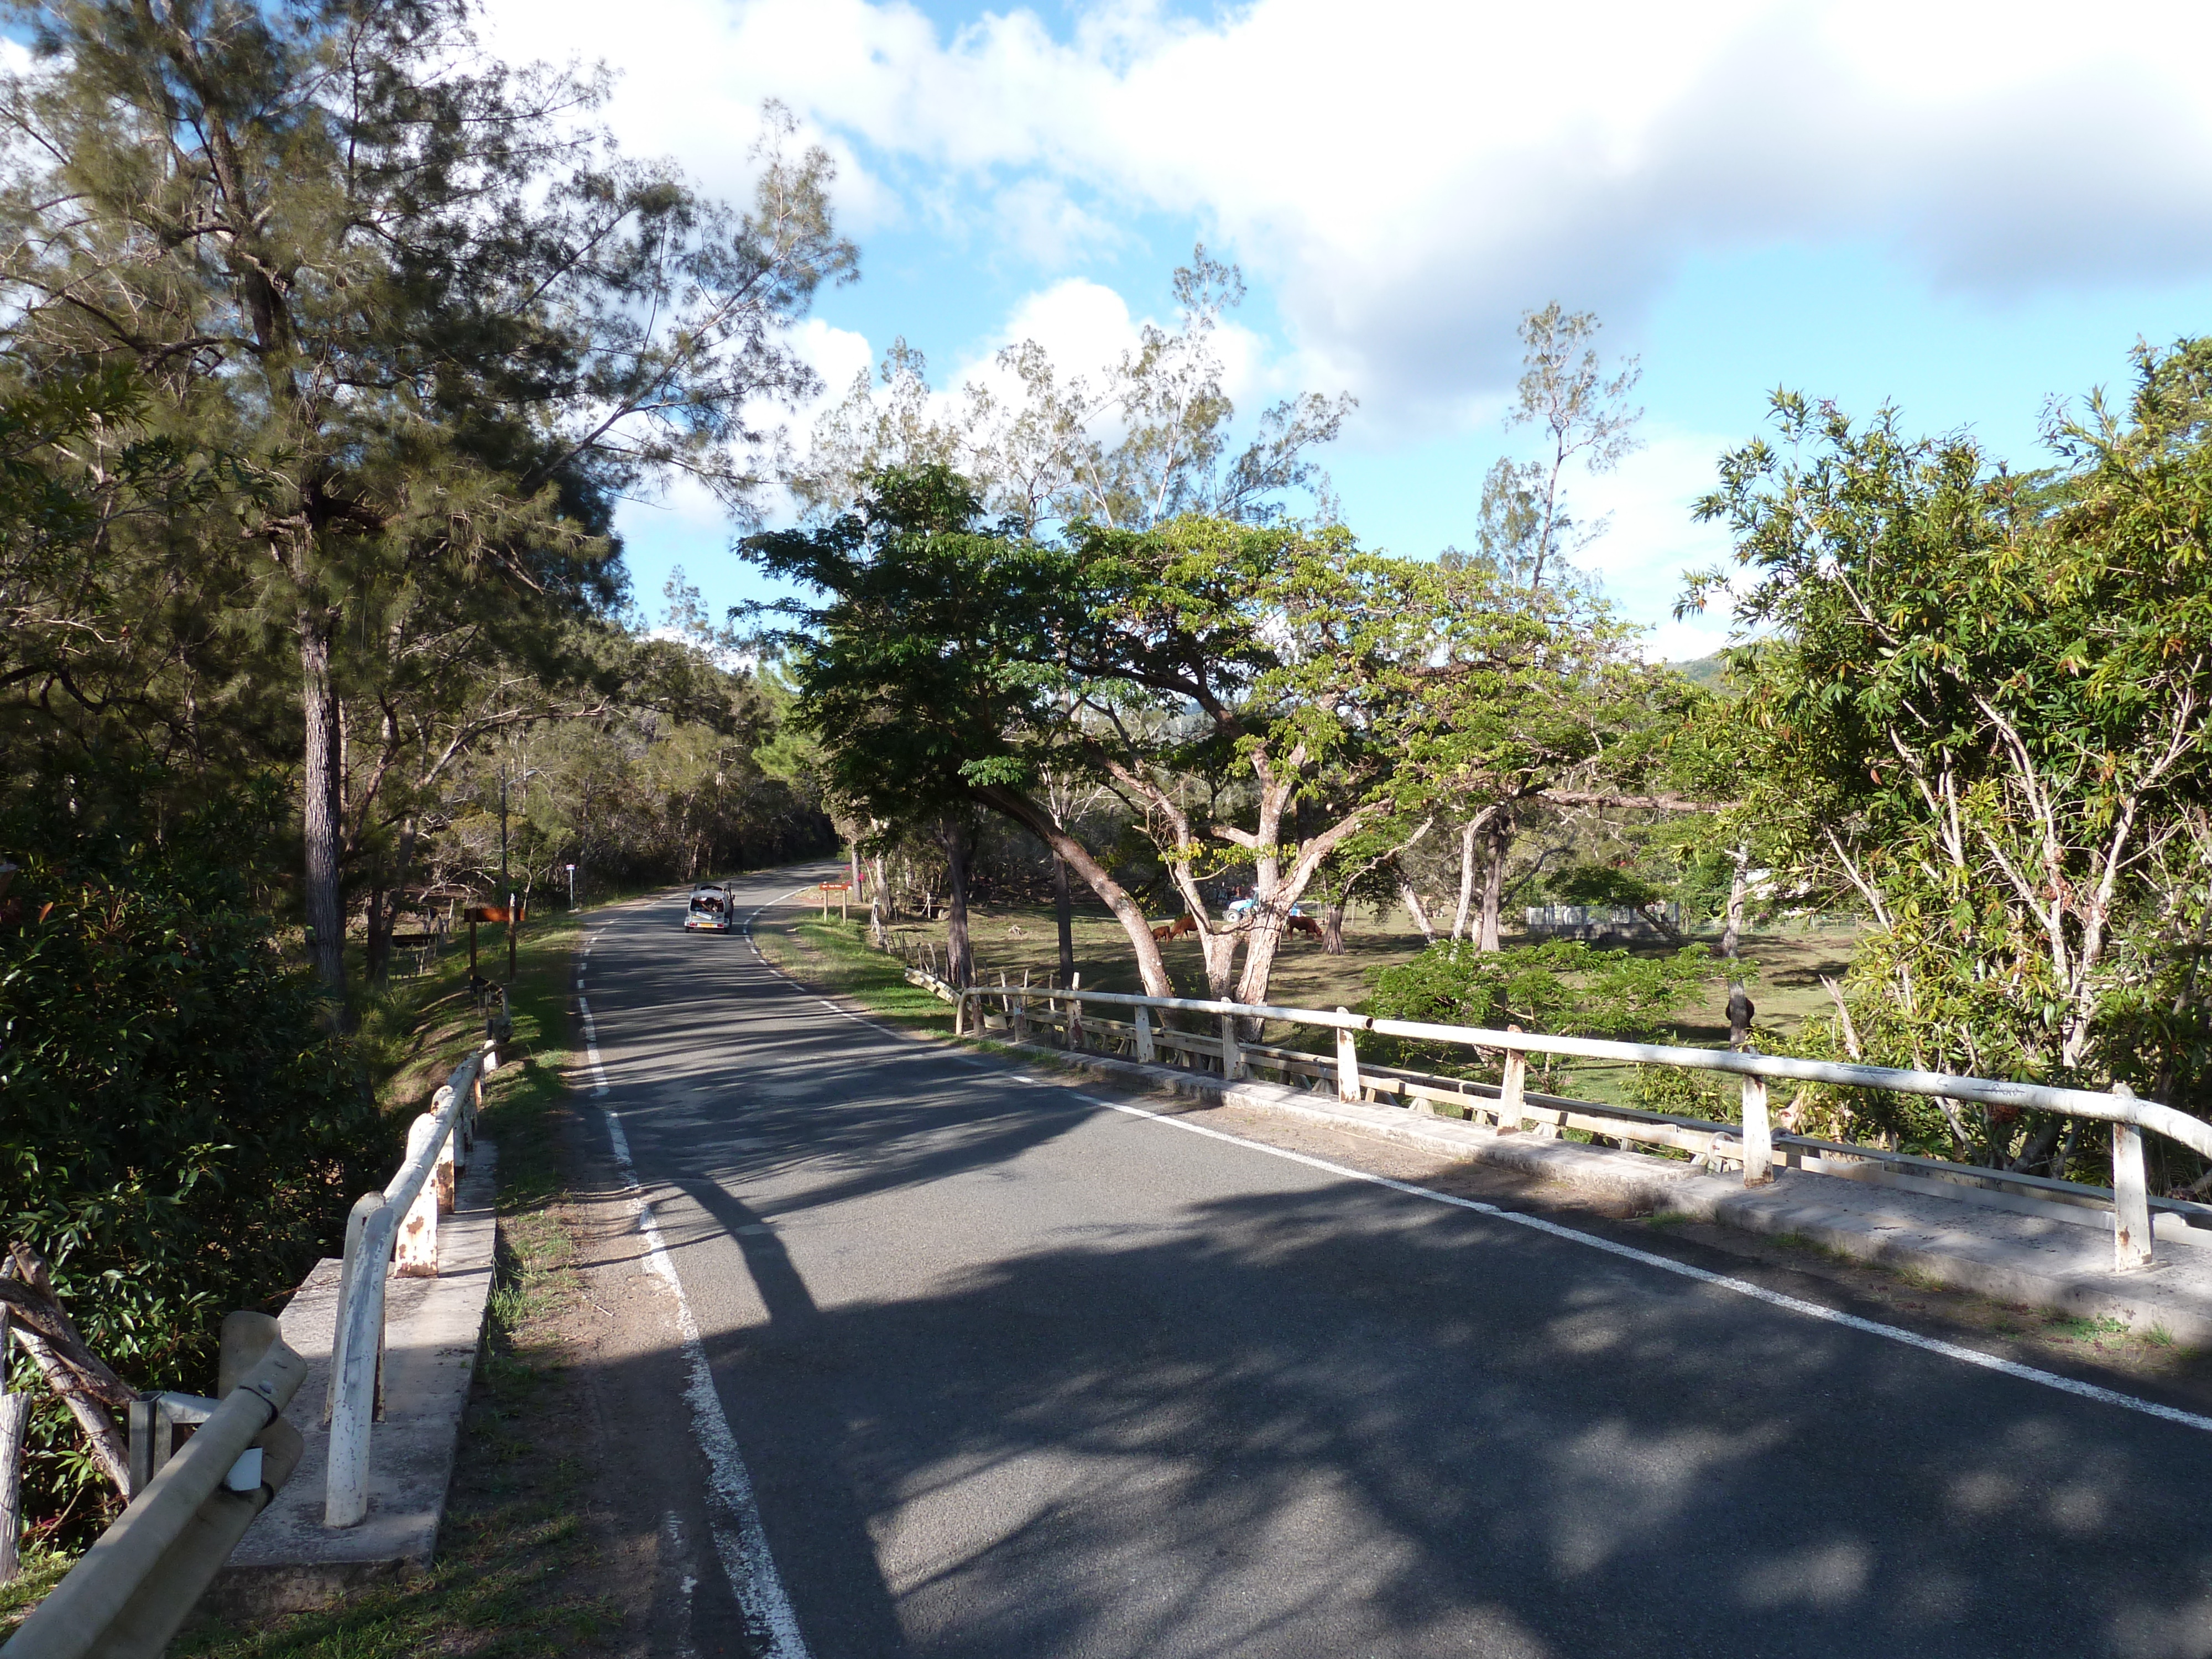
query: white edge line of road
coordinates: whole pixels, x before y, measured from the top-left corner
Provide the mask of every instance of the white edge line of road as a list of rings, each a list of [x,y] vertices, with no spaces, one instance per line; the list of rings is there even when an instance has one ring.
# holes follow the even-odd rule
[[[1146,1120],[1424,1200],[1483,1214],[1766,1304],[1781,1310],[1869,1334],[2101,1404],[2129,1410],[2200,1431],[2212,1432],[2212,1419],[1902,1328],[1867,1319],[1534,1216],[1274,1146],[1133,1104],[1082,1093],[1072,1085],[1001,1071],[1018,1083],[1066,1091],[1088,1105]],[[751,933],[752,923],[763,910],[805,890],[803,886],[755,908],[745,919],[744,937],[765,967],[795,987],[799,983],[768,961]],[[917,1042],[912,1036],[817,997],[824,1008],[902,1042]],[[947,1056],[970,1066],[1000,1072],[988,1061],[948,1050]]]
[[[692,1414],[694,1437],[708,1461],[710,1490],[718,1504],[709,1513],[709,1528],[720,1565],[748,1624],[766,1639],[765,1659],[809,1659],[809,1652],[770,1550],[752,1486],[706,1356],[702,1334],[678,1272],[662,1241],[653,1206],[639,1183],[620,1119],[611,1106],[603,1108],[617,1164],[632,1194],[649,1268],[672,1291],[688,1375],[684,1393]]]

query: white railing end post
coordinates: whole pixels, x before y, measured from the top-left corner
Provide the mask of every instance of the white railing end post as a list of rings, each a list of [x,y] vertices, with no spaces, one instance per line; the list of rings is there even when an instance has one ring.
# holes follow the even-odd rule
[[[1340,1103],[1360,1103],[1363,1094],[1354,1033],[1348,1026],[1338,1026],[1335,1034],[1337,1064],[1337,1094]],[[1348,1015],[1348,1010],[1340,1005],[1335,1011],[1339,1015]]]
[[[392,1212],[386,1204],[368,1217],[362,1229],[353,1283],[341,1310],[342,1322],[335,1341],[332,1371],[337,1383],[330,1425],[324,1525],[338,1529],[358,1524],[367,1515],[370,1436],[381,1355],[385,1305],[386,1266],[393,1243]]]
[[[320,1419],[326,1426],[331,1419],[344,1355],[349,1302],[356,1293],[355,1279],[362,1267],[362,1243],[368,1223],[386,1204],[383,1193],[372,1191],[359,1197],[349,1210],[344,1233],[336,1308],[333,1317],[332,1348]]]
[[[1139,1005],[1134,1011],[1136,1057],[1139,1064],[1152,1064],[1157,1061],[1157,1050],[1149,1016],[1150,1009]]]
[[[441,1183],[445,1173],[445,1151],[451,1146],[451,1136],[447,1136],[433,1166],[423,1179],[397,1230],[397,1273],[403,1277],[435,1277],[437,1271],[437,1237]],[[435,1116],[427,1113],[415,1119],[409,1130],[406,1167],[410,1167],[428,1153],[430,1144],[439,1129]]]
[[[1519,1127],[1525,1100],[1528,1066],[1526,1051],[1517,1048],[1507,1048],[1504,1062],[1498,1113],[1498,1126],[1501,1129]],[[1518,1025],[1508,1025],[1509,1032],[1518,1033]]]
[[[2149,1206],[2142,1131],[2135,1125],[2114,1121],[2112,1131],[2112,1161],[2113,1179],[2115,1269],[2124,1272],[2148,1267],[2154,1259],[2154,1235]],[[2115,1083],[2112,1093],[2120,1100],[2132,1103],[2136,1096],[2125,1083]]]
[[[1761,1187],[1773,1182],[1771,1129],[1768,1107],[1768,1087],[1765,1078],[1747,1073],[1741,1077],[1741,1093],[1744,1185],[1747,1188]]]

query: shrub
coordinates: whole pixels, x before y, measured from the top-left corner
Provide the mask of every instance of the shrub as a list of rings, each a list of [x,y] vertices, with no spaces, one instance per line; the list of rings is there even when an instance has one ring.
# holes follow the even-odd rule
[[[1715,965],[1704,945],[1692,945],[1665,956],[1637,956],[1626,950],[1600,951],[1578,942],[1559,941],[1485,952],[1462,942],[1438,943],[1409,962],[1375,969],[1367,1012],[1378,1018],[1498,1029],[1516,1024],[1528,1032],[1639,1039],[1670,1035],[1673,1015],[1715,975]],[[1461,1075],[1470,1074],[1469,1052],[1453,1044],[1402,1043],[1403,1062]]]
[[[134,834],[128,807],[112,817],[72,799],[60,824],[34,809],[13,812],[0,830],[21,868],[0,909],[0,1240],[28,1240],[48,1258],[58,1289],[90,1345],[134,1387],[208,1388],[218,1319],[233,1307],[273,1309],[339,1235],[349,1197],[392,1152],[347,1043],[330,1030],[317,990],[276,948],[270,921],[251,901],[257,811],[265,823],[269,803],[252,797],[224,800],[155,840]],[[33,1514],[83,1510],[94,1474],[64,1418],[49,1413],[36,1428],[30,1473]]]

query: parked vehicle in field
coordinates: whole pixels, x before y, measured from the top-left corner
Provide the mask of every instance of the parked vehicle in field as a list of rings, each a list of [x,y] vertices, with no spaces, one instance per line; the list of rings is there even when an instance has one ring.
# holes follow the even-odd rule
[[[734,927],[735,902],[726,888],[720,885],[703,884],[694,889],[690,896],[684,925],[687,931],[730,931]]]

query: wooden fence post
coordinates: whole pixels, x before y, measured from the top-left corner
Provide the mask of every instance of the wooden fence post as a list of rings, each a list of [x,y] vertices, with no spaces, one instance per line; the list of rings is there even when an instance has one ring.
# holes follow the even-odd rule
[[[1147,1008],[1140,1006],[1135,1011],[1135,1030],[1136,1057],[1139,1064],[1153,1064],[1158,1057]]]
[[[1363,1094],[1353,1032],[1347,1027],[1338,1027],[1336,1033],[1337,1073],[1337,1091],[1340,1103],[1359,1103]],[[1349,1012],[1340,1005],[1334,1012],[1345,1016]]]
[[[1232,1081],[1243,1078],[1246,1073],[1236,1030],[1236,1016],[1224,1014],[1220,1018],[1220,1036],[1224,1081]]]

